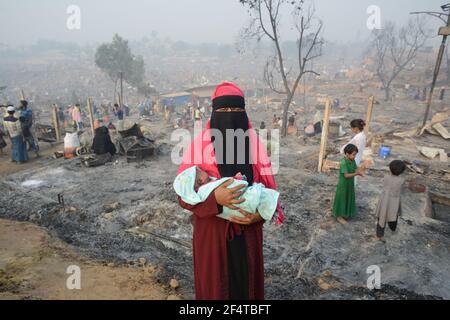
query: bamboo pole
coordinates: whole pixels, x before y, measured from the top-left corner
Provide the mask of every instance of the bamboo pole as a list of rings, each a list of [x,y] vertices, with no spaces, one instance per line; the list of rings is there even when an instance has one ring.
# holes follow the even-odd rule
[[[61,140],[61,133],[59,120],[57,106],[55,103],[53,106],[52,115],[53,113],[53,122],[55,129],[56,134],[56,138],[57,142],[60,142]]]
[[[119,107],[121,106],[121,102],[120,93],[117,93],[116,98],[116,102]]]
[[[91,130],[93,135],[95,134],[94,121],[92,105],[91,97],[87,99],[87,104],[89,116],[91,126]]]
[[[329,97],[326,102],[322,129],[321,142],[319,156],[318,172],[322,172],[322,171],[326,149],[328,138],[329,122],[331,111],[331,100]]]
[[[366,118],[365,134],[366,136],[367,137],[369,133],[371,120],[372,118],[373,110],[375,99],[373,95],[372,94],[369,98],[368,102],[368,106]]]
[[[119,102],[120,100],[119,107],[122,108],[123,106],[123,101],[124,103],[123,98],[123,73],[121,70],[120,75],[120,98]]]

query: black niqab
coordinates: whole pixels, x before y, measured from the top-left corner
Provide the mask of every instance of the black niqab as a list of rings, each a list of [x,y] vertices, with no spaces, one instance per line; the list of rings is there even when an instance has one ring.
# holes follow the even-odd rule
[[[211,129],[217,129],[222,133],[223,141],[223,145],[220,146],[219,140],[212,135],[212,141],[214,145],[216,156],[216,160],[221,177],[233,177],[238,173],[245,175],[250,185],[253,183],[253,170],[251,162],[250,147],[250,140],[247,134],[245,137],[245,142],[244,146],[238,144],[238,137],[234,136],[234,138],[228,139],[226,132],[229,130],[235,130],[242,129],[244,133],[247,133],[249,128],[249,121],[245,111],[239,112],[221,112],[213,111],[210,124]],[[227,151],[233,150],[230,148],[234,148],[234,158],[232,162],[227,163]],[[242,157],[244,151],[244,161],[239,161]],[[223,153],[218,149],[223,146]]]

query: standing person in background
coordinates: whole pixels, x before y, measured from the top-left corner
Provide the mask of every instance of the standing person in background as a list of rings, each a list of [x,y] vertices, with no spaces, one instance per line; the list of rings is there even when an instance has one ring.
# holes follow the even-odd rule
[[[33,123],[33,115],[32,111],[28,106],[28,102],[25,100],[21,100],[20,103],[20,108],[19,106],[20,112],[19,119],[21,123],[22,129],[22,134],[25,140],[25,145],[27,142],[29,146],[28,150],[33,150],[38,158],[39,156],[39,146],[36,139],[35,140],[32,127]]]
[[[6,132],[4,130],[3,125],[4,124],[0,123],[0,155],[3,155],[4,153],[3,149],[7,146],[7,144],[4,138],[6,136]]]
[[[96,102],[95,104],[94,102],[92,110],[94,118],[95,117],[96,117],[98,113],[98,110]]]
[[[60,124],[65,128],[66,128],[66,123],[65,114],[61,107],[58,107],[57,111]]]
[[[12,162],[17,162],[15,163],[21,164],[28,161],[28,157],[26,145],[22,133],[22,126],[18,118],[14,116],[16,110],[14,106],[10,105],[7,108],[8,117],[7,115],[4,119],[4,125],[6,129],[11,140],[12,146]]]
[[[102,105],[103,120],[103,124],[104,122],[105,124],[110,122],[109,111],[109,107],[106,103],[105,105]]]
[[[272,125],[275,126],[278,124],[278,118],[275,113],[273,116],[272,123]]]
[[[80,104],[76,104],[73,108],[72,113],[72,119],[74,123],[75,125],[76,123],[77,129],[78,131],[82,130],[83,126],[82,120],[82,116],[81,111]]]
[[[129,109],[128,105],[124,104],[123,108],[123,112],[125,117],[129,117],[130,115],[130,107]]]
[[[278,117],[278,121],[277,124],[279,128],[282,128],[283,126],[283,121],[281,117]]]
[[[441,101],[443,101],[445,96],[445,88],[443,85],[440,90],[439,99]]]
[[[144,117],[145,113],[145,102],[143,102],[138,105],[139,116],[140,118]]]
[[[202,119],[200,109],[197,107],[195,107],[194,111],[194,131],[196,132],[195,130],[202,130]]]
[[[421,101],[422,99],[422,101],[426,101],[427,99],[427,88],[425,88],[427,87],[423,88],[422,93]]]
[[[119,131],[123,131],[124,123],[124,112],[122,107],[118,107],[120,106],[116,103],[114,106],[114,112],[116,116],[118,121],[117,124],[117,130]]]
[[[288,126],[293,127],[295,126],[295,122],[297,113],[296,112],[292,114],[291,114],[288,119]]]
[[[70,105],[68,105],[65,111],[65,120],[64,127],[67,128],[71,125],[73,124],[72,119],[72,113],[73,107]]]

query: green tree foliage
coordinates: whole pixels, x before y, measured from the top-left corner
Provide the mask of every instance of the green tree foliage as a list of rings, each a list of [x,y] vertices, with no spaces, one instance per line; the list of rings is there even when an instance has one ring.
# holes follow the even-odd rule
[[[134,56],[129,48],[128,41],[116,34],[111,43],[106,43],[99,46],[95,55],[95,62],[98,67],[110,77],[113,82],[116,82],[119,77],[119,72],[123,72],[123,79],[132,86],[139,89],[140,88],[145,87],[144,80],[145,82],[145,64],[142,56]]]

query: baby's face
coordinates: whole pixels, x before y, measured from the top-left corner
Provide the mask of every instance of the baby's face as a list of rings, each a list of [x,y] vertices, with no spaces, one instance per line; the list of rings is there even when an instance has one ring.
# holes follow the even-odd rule
[[[198,168],[197,167],[196,174],[195,184],[194,186],[195,190],[198,190],[199,187],[209,182],[210,180],[210,178],[208,174],[204,171]]]

